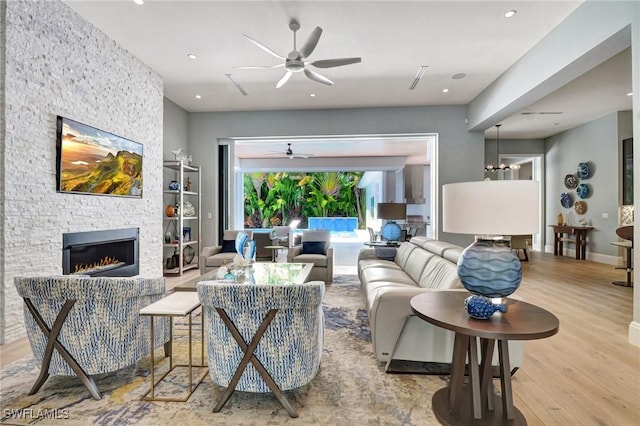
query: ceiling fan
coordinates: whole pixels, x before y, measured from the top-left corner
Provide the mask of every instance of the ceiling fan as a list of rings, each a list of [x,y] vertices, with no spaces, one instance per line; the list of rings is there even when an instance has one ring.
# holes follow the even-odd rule
[[[297,50],[296,43],[296,33],[300,28],[300,24],[294,19],[290,22],[289,27],[293,32],[293,50],[289,52],[286,58],[248,35],[243,33],[244,36],[261,49],[284,62],[271,66],[248,66],[234,67],[237,69],[271,69],[284,67],[286,71],[285,75],[278,81],[276,88],[282,87],[289,79],[293,74],[302,71],[311,80],[330,86],[335,83],[319,73],[308,68],[307,65],[313,66],[319,68],[329,68],[347,65],[361,62],[361,58],[357,57],[347,58],[338,58],[305,62],[304,59],[311,55],[315,48],[323,31],[321,27],[316,27],[300,50]]]
[[[280,151],[271,151],[266,155],[276,155],[280,156],[284,155],[290,159],[299,158],[305,158],[305,159],[313,156],[313,154],[298,153],[294,153],[291,147],[291,143],[287,143],[288,147],[284,152]]]

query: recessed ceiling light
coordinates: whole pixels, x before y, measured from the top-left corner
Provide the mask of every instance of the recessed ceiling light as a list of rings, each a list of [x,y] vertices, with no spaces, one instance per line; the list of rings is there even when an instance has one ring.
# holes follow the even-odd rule
[[[509,10],[503,14],[505,18],[510,18],[516,15],[517,11],[515,10]]]
[[[195,96],[196,99],[201,99],[202,97],[202,96],[198,94],[196,95]]]
[[[447,88],[445,88],[441,91],[444,93],[448,93],[449,91],[449,89]]]
[[[190,59],[192,59],[192,60],[197,58],[198,57],[194,54],[193,53],[189,53],[188,55],[187,53],[187,57]]]
[[[317,95],[315,93],[311,93],[310,96],[310,97],[314,97]]]
[[[133,0],[135,4],[139,5],[143,5],[144,4],[144,0]]]
[[[627,93],[627,96],[633,96],[633,94],[634,93],[631,92]]]
[[[466,74],[464,73],[457,73],[451,76],[453,77],[450,78],[457,80],[457,79],[461,79],[466,77]]]

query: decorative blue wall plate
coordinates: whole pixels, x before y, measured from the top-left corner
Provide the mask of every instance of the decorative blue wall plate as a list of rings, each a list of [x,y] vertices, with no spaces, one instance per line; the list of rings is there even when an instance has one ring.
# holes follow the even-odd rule
[[[568,208],[572,207],[573,203],[573,200],[570,194],[566,193],[562,193],[561,196],[561,205],[566,208]]]
[[[576,192],[579,198],[584,199],[588,198],[591,194],[591,191],[589,185],[585,184],[581,184],[577,186]]]
[[[578,166],[577,171],[577,176],[581,179],[588,179],[592,176],[591,171],[589,164],[585,162],[581,162]]]

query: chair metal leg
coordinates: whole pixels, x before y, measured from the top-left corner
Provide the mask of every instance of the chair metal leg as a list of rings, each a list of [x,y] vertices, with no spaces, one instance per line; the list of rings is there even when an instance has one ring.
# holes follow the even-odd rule
[[[267,371],[265,367],[255,355],[255,351],[261,338],[277,313],[278,309],[273,309],[269,310],[248,346],[235,325],[224,310],[220,308],[216,308],[216,310],[238,344],[245,353],[235,372],[230,383],[215,407],[212,412],[219,412],[233,394],[242,374],[250,361],[270,389],[292,418],[298,417],[297,413],[288,400],[282,391]]]
[[[42,362],[40,374],[29,393],[31,395],[36,393],[46,381],[49,376],[48,370],[50,365],[54,347],[56,349],[89,391],[94,399],[99,400],[102,398],[93,379],[89,377],[86,373],[68,351],[57,339],[70,310],[77,301],[72,299],[67,300],[58,314],[51,329],[47,325],[42,317],[29,298],[24,298],[25,302],[36,323],[48,340]]]

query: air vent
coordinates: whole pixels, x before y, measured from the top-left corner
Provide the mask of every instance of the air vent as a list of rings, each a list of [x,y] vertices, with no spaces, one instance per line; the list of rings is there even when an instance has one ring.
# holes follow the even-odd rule
[[[542,111],[544,112],[522,112],[521,115],[558,115],[563,113],[561,112],[556,112],[550,111],[552,112],[546,112]]]

